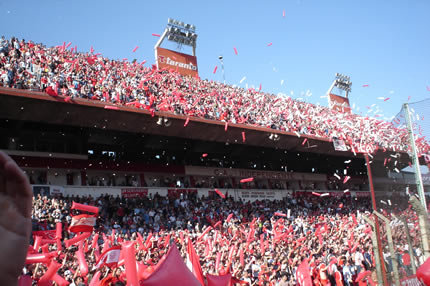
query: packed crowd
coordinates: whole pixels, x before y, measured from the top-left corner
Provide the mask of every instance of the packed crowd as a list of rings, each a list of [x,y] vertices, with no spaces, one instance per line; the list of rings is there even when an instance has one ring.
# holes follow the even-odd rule
[[[97,198],[85,197],[53,198],[38,196],[33,200],[33,230],[56,230],[56,223],[62,223],[62,240],[71,238],[75,235],[68,231],[74,213],[71,209],[72,201],[97,206],[100,210],[94,230],[83,247],[89,271],[89,275],[82,275],[76,254],[78,246],[65,247],[52,243],[45,247],[45,252],[62,250],[56,259],[61,266],[57,273],[73,285],[87,285],[98,270],[107,285],[125,285],[124,265],[96,269],[95,265],[103,250],[130,240],[138,241],[136,259],[142,267],[139,276],[142,280],[149,275],[166,253],[171,243],[176,244],[185,261],[187,250],[187,240],[191,241],[197,253],[204,274],[221,275],[227,273],[249,285],[297,285],[297,269],[302,262],[307,262],[314,285],[368,285],[366,281],[356,282],[358,275],[369,270],[373,274],[366,279],[376,281],[370,228],[361,217],[371,209],[368,199],[351,200],[350,197],[336,198],[311,196],[293,197],[280,201],[258,201],[254,203],[235,201],[231,198],[207,197],[198,198],[196,194],[186,193],[173,197],[151,196],[143,198],[128,199],[105,196]],[[397,250],[402,273],[410,273],[410,259],[422,263],[422,254],[416,233],[412,233],[415,258],[406,257],[407,244],[404,239],[404,232],[400,232],[397,242],[399,246]],[[23,272],[37,281],[47,270],[48,264],[26,264]],[[388,270],[392,270],[387,248],[383,250]],[[96,235],[96,243],[91,243]]]
[[[88,53],[77,52],[77,46],[71,48],[69,44],[50,48],[24,40],[1,38],[0,43],[0,86],[38,91],[44,91],[53,96],[77,97],[157,111],[162,111],[235,123],[239,123],[265,127],[280,130],[326,138],[335,138],[344,140],[347,145],[361,146],[370,150],[377,148],[407,151],[408,133],[403,129],[397,129],[390,123],[373,118],[360,116],[350,113],[342,113],[320,106],[266,93],[253,89],[246,89],[197,78],[183,76],[174,70],[158,70],[154,67],[148,68],[134,60],[130,63],[127,59],[119,60],[111,60],[99,54],[95,54],[93,49]],[[421,154],[430,152],[428,142],[422,137],[416,141]]]

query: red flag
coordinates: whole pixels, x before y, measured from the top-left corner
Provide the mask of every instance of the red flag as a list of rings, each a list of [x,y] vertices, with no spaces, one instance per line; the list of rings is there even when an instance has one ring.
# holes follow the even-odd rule
[[[116,266],[119,260],[121,248],[120,246],[115,246],[113,247],[108,249],[104,252],[101,255],[95,266],[97,269],[100,268],[105,265],[111,268]]]
[[[79,232],[91,232],[96,222],[96,217],[91,215],[83,214],[81,215],[73,216],[72,219],[69,229],[70,232],[78,233]]]
[[[308,263],[306,259],[299,265],[299,266],[296,271],[297,282],[299,286],[313,286],[311,277]]]
[[[199,257],[196,253],[191,241],[191,240],[188,241],[187,250],[187,260],[186,264],[189,269],[194,275],[201,284],[201,285],[205,285],[204,280],[204,278],[199,259]]]
[[[221,190],[215,189],[215,191],[221,198],[225,199],[225,195],[220,191]]]

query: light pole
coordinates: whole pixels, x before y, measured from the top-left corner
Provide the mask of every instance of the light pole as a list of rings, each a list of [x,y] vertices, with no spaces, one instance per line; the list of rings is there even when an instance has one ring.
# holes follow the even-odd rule
[[[225,76],[224,67],[223,56],[221,55],[220,54],[219,59],[221,63],[222,70],[223,80],[224,85],[225,83]]]

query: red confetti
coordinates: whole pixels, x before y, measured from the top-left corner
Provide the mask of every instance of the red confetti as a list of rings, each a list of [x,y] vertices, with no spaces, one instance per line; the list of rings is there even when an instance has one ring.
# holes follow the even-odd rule
[[[285,15],[285,11],[284,9],[282,15],[284,18],[286,14]]]
[[[391,98],[389,97],[387,98],[385,98],[384,101],[387,101]]]
[[[206,153],[202,154],[202,156],[203,158],[209,156],[207,155],[209,154]]]
[[[228,127],[228,121],[226,121],[225,124],[225,131],[227,131]]]
[[[220,191],[221,190],[215,189],[215,191],[221,198],[225,199],[225,195]]]
[[[260,92],[262,88],[262,84],[260,82],[259,91]]]
[[[217,66],[216,65],[213,71],[213,74],[215,74],[217,70]]]
[[[133,53],[136,52],[139,47],[137,45],[132,51]]]
[[[105,105],[104,107],[105,109],[118,110],[119,108],[117,106]]]
[[[286,217],[287,215],[283,213],[279,212],[275,212],[274,215],[277,216]]]
[[[343,181],[343,183],[344,185],[347,181],[348,183],[348,181],[351,177],[350,176],[346,176]]]
[[[189,117],[187,117],[186,122],[185,120],[184,127],[186,127],[188,125],[189,121]]]
[[[322,195],[320,193],[312,192],[313,195],[320,197]]]
[[[426,86],[427,91],[429,91],[430,93],[430,87],[428,86]]]
[[[158,34],[152,33],[152,36],[159,37],[161,36]]]
[[[251,182],[255,179],[252,177],[248,178],[242,179],[241,178],[240,183],[244,183]]]
[[[245,132],[242,132],[242,141],[245,142],[246,140]]]
[[[305,145],[306,141],[307,143],[307,139],[306,137],[302,143],[302,146]]]
[[[364,84],[364,85],[361,86],[363,87],[369,87],[369,85],[368,84]]]
[[[270,42],[270,43],[266,45],[269,46],[270,46],[274,43]]]
[[[234,47],[234,51],[237,56],[238,54],[236,47]]]

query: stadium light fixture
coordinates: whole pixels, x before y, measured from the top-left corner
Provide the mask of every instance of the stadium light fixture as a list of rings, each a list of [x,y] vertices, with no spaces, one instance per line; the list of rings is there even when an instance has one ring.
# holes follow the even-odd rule
[[[157,119],[156,124],[161,126],[163,123],[163,118],[162,117],[158,117],[158,121]]]
[[[171,126],[172,122],[170,119],[163,117],[159,116],[156,122],[157,125],[161,126],[165,125],[163,126],[167,127]]]
[[[177,43],[179,49],[183,45],[192,46],[193,50],[192,56],[196,56],[196,44],[198,35],[195,33],[196,29],[195,25],[176,20],[172,18],[168,18],[167,26],[164,31],[160,38],[154,47],[154,50],[157,51],[157,48],[161,46],[162,42],[167,38],[167,40]],[[157,54],[156,59],[157,61]]]

